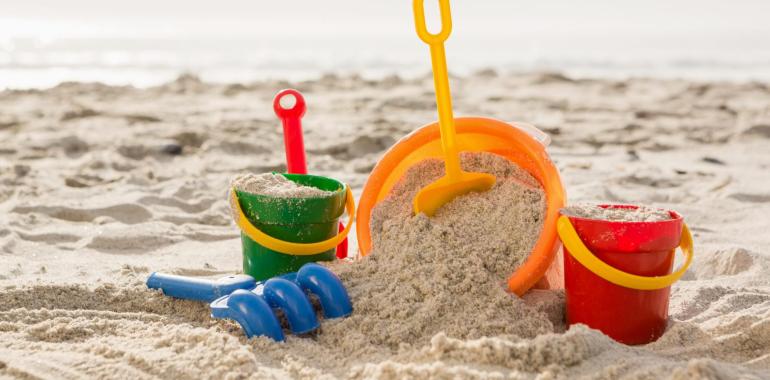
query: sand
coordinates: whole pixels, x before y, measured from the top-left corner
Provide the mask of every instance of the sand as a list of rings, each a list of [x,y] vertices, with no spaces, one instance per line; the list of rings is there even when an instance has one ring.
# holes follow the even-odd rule
[[[290,180],[279,174],[271,173],[264,173],[258,174],[248,173],[239,175],[232,180],[231,185],[238,190],[260,195],[279,198],[299,198],[322,197],[330,196],[334,193],[313,187],[300,185]]]
[[[261,339],[246,340],[235,323],[210,319],[205,305],[169,299],[146,289],[143,282],[152,270],[215,278],[239,271],[241,264],[239,234],[230,217],[226,194],[230,179],[240,173],[284,171],[281,128],[271,109],[272,95],[289,84],[302,90],[310,107],[304,121],[310,173],[342,179],[358,197],[366,176],[386,148],[413,129],[436,118],[431,78],[368,80],[355,76],[330,76],[302,83],[270,82],[218,85],[201,82],[191,75],[149,90],[69,82],[49,90],[0,92],[0,267],[0,377],[82,378],[87,377],[186,378],[657,378],[770,379],[770,229],[770,151],[770,86],[764,83],[715,83],[649,79],[609,80],[576,80],[557,74],[500,74],[490,70],[452,81],[457,116],[472,114],[529,121],[551,134],[549,151],[560,170],[571,203],[630,203],[675,210],[684,216],[694,235],[696,252],[692,267],[672,289],[670,328],[657,343],[633,348],[615,343],[597,331],[580,326],[567,329],[559,323],[562,297],[559,291],[536,290],[513,302],[522,323],[535,322],[535,335],[515,334],[526,329],[512,328],[513,334],[453,336],[453,330],[414,340],[405,337],[403,351],[384,344],[348,359],[328,341],[341,335],[350,340],[367,340],[368,334],[333,333],[357,322],[357,315],[383,306],[362,300],[371,292],[361,283],[348,282],[359,310],[346,320],[322,320],[322,331],[310,337],[289,336],[285,345]],[[360,262],[334,269],[344,278]]]
[[[531,251],[540,235],[545,214],[545,194],[536,179],[501,156],[485,153],[465,153],[460,156],[463,169],[473,172],[483,172],[495,175],[496,183],[491,190],[484,192],[473,192],[459,197],[441,207],[432,218],[422,214],[414,215],[413,200],[419,190],[444,175],[444,162],[436,159],[423,161],[409,169],[387,198],[374,208],[370,225],[374,252],[390,256],[396,254],[405,256],[399,261],[408,261],[416,265],[427,263],[424,270],[431,271],[431,265],[445,264],[442,260],[447,256],[461,256],[462,260],[454,264],[458,271],[476,266],[485,271],[498,283],[517,268]]]
[[[561,213],[565,215],[582,218],[600,220],[630,222],[652,222],[670,220],[672,219],[670,213],[665,210],[648,207],[643,205],[636,208],[604,207],[600,207],[594,204],[575,204],[562,209]]]
[[[279,360],[288,354],[305,364],[320,356],[327,360],[312,363],[313,367],[340,376],[368,377],[369,364],[421,356],[425,347],[440,339],[478,339],[489,336],[528,338],[557,330],[563,314],[549,315],[547,305],[561,304],[561,298],[556,292],[535,305],[530,305],[504,291],[501,281],[515,269],[537,240],[545,213],[544,194],[534,178],[503,158],[490,154],[467,154],[462,156],[463,166],[469,170],[489,172],[497,176],[497,184],[489,191],[464,195],[443,206],[432,219],[422,214],[414,216],[411,210],[412,198],[419,188],[443,175],[443,161],[427,159],[411,168],[384,201],[373,210],[373,253],[355,263],[328,264],[340,277],[347,287],[354,305],[354,312],[349,318],[324,322],[315,337],[280,345],[280,351],[269,354]],[[264,351],[276,351],[275,344],[269,344]]]
[[[371,254],[353,265],[346,265],[339,273],[344,282],[351,285],[357,312],[355,325],[364,327],[358,334],[369,343],[394,348],[428,344],[433,336],[441,332],[456,338],[480,338],[485,336],[506,335],[533,337],[540,333],[552,331],[553,327],[546,316],[506,293],[501,285],[506,276],[519,266],[538,238],[545,215],[544,193],[534,178],[503,158],[490,154],[468,154],[461,157],[462,166],[467,170],[488,172],[498,177],[495,186],[489,191],[463,195],[446,204],[431,219],[423,214],[413,215],[412,200],[418,189],[444,175],[443,162],[438,160],[422,161],[411,168],[394,188],[389,196],[374,208],[371,227],[373,250]],[[340,338],[349,339],[352,334]]]

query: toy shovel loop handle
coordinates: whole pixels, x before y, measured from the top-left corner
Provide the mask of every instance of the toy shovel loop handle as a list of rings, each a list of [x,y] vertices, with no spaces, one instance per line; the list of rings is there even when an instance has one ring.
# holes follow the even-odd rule
[[[294,89],[285,89],[281,91],[274,97],[273,106],[275,114],[281,119],[294,118],[301,118],[306,113],[306,104],[304,98],[300,92]],[[284,108],[281,104],[281,99],[289,95],[293,96],[295,99],[295,105],[291,108]]]
[[[567,216],[561,216],[557,223],[557,229],[559,236],[570,255],[574,257],[578,262],[595,274],[612,283],[623,287],[640,290],[656,290],[670,286],[682,277],[692,262],[693,256],[693,242],[691,234],[687,225],[683,224],[682,234],[680,242],[680,248],[685,256],[685,263],[677,270],[669,275],[648,277],[631,274],[620,270],[609,265],[597,257],[585,246]]]
[[[424,0],[413,0],[413,10],[415,21],[415,25],[417,33],[421,40],[430,45],[440,44],[447,40],[451,32],[452,28],[449,0],[439,0],[439,4],[441,24],[441,31],[434,35],[427,30],[424,8]]]
[[[346,192],[346,208],[349,218],[347,225],[343,231],[331,238],[323,241],[311,243],[298,243],[281,240],[268,235],[260,230],[247,219],[242,210],[235,191],[231,189],[231,206],[236,214],[236,223],[244,234],[259,244],[271,250],[290,255],[302,256],[313,255],[333,249],[345,240],[351,229],[354,220],[355,212],[355,204],[353,195],[349,186],[345,184]]]

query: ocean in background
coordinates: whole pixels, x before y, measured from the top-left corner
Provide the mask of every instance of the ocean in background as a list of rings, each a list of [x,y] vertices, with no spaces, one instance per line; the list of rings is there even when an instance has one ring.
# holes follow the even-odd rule
[[[356,73],[373,78],[395,74],[406,77],[426,74],[430,69],[428,51],[414,33],[410,1],[386,1],[334,0],[316,1],[288,0],[277,2],[235,0],[224,2],[166,0],[162,1],[138,0],[122,4],[91,0],[31,0],[19,4],[0,4],[0,88],[47,88],[64,81],[84,81],[143,87],[170,81],[182,73],[192,73],[210,82],[243,82],[268,79],[306,80],[328,73]],[[603,0],[579,2],[560,0],[529,2],[506,0],[456,0],[452,2],[454,29],[446,48],[451,72],[461,75],[489,67],[501,71],[559,71],[575,77],[659,77],[703,80],[770,81],[770,2],[761,0],[711,1],[677,1],[653,0],[632,3]],[[428,0],[427,13],[435,18],[435,10]]]

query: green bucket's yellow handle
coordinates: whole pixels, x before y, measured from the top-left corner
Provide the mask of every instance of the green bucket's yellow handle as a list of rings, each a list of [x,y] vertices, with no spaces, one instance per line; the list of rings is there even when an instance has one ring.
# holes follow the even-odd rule
[[[664,288],[671,285],[682,277],[692,262],[693,256],[693,242],[691,234],[686,224],[683,225],[680,247],[685,257],[685,263],[677,270],[669,275],[648,277],[631,274],[617,269],[609,265],[598,258],[585,246],[567,216],[561,216],[557,223],[557,230],[560,238],[571,256],[575,258],[578,262],[595,274],[614,284],[628,288],[640,290],[655,290]]]
[[[252,224],[244,214],[238,201],[236,193],[233,188],[230,192],[230,198],[231,206],[235,214],[235,222],[244,234],[259,244],[269,249],[286,254],[300,256],[305,256],[318,254],[335,248],[346,238],[352,227],[355,213],[355,204],[353,195],[349,186],[345,184],[346,192],[346,209],[350,219],[343,231],[331,238],[323,241],[311,243],[298,243],[281,240],[268,235],[260,230]]]

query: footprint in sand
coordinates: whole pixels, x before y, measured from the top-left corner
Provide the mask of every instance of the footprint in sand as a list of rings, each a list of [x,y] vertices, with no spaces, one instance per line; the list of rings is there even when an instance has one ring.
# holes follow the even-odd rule
[[[160,122],[163,120],[155,116],[142,114],[129,114],[125,115],[120,115],[131,124],[142,123],[155,123]]]
[[[11,212],[22,214],[40,213],[50,217],[71,222],[91,222],[95,219],[102,216],[110,217],[122,223],[129,224],[136,224],[148,221],[152,218],[153,214],[148,210],[140,205],[132,204],[121,204],[102,208],[77,208],[61,206],[18,206],[12,209]]]
[[[184,239],[177,234],[173,234],[169,232],[163,233],[158,233],[158,231],[168,231],[168,225],[155,222],[153,223],[146,223],[133,226],[107,226],[97,235],[91,238],[91,241],[86,244],[86,247],[92,249],[103,252],[119,254],[142,254],[153,251],[179,242]]]
[[[739,317],[756,321],[762,319],[770,323],[770,293],[758,289],[740,288],[717,287],[704,287],[689,289],[683,294],[678,294],[676,302],[672,302],[672,309],[677,311],[671,313],[671,317],[677,320],[695,322],[702,326],[715,326],[717,330],[731,329],[736,330],[736,326],[732,326],[727,321],[735,321]],[[770,351],[770,338],[767,343]],[[707,323],[712,320],[719,323]],[[751,326],[743,326],[747,329]],[[770,335],[770,329],[766,332]]]
[[[189,132],[182,132],[175,134],[169,137],[181,145],[185,147],[199,148],[209,139],[206,135],[202,133],[187,131]]]
[[[676,298],[682,297],[681,305],[676,306],[673,298],[671,308],[675,310],[678,309],[676,312],[672,310],[671,317],[677,320],[687,321],[699,315],[707,310],[712,304],[720,299],[724,296],[730,294],[734,294],[736,290],[720,286],[714,287],[705,287],[705,286],[693,290],[695,294],[689,294],[689,293]]]
[[[770,202],[770,194],[760,194],[738,193],[733,193],[728,196],[729,198],[737,200],[741,202],[750,203],[766,203]]]
[[[182,215],[166,215],[158,218],[159,221],[168,222],[180,226],[190,224],[194,224],[212,226],[229,226],[232,222],[231,217],[226,214],[218,213],[220,214],[206,214],[190,216]],[[234,237],[230,235],[213,235],[201,233],[200,234],[196,233],[191,238],[198,241],[210,241],[227,240]]]
[[[64,112],[60,118],[60,121],[66,121],[75,120],[93,117],[101,115],[101,112],[89,108],[85,108],[79,107],[81,108],[72,109],[68,111]]]
[[[77,174],[73,176],[69,176],[65,178],[64,182],[67,187],[78,188],[84,188],[96,186],[113,182],[119,179],[115,178],[107,179],[102,177],[98,175],[82,174]]]
[[[721,276],[725,275],[730,276],[735,275],[750,270],[754,264],[753,254],[743,248],[730,248],[732,249],[719,250],[710,254],[704,253],[700,256],[705,258],[699,262],[696,268],[697,279],[711,279],[717,276]]]
[[[61,243],[70,243],[75,242],[83,238],[74,234],[58,233],[27,233],[20,231],[16,231],[17,235],[22,239],[31,242],[39,242],[54,245]]]
[[[76,136],[67,136],[59,140],[59,145],[63,148],[65,155],[71,158],[75,158],[81,156],[89,151],[90,147],[88,143]]]
[[[12,253],[16,245],[17,239],[17,235],[13,233],[10,229],[0,229],[0,252],[7,253]]]
[[[435,101],[433,98],[425,96],[424,98],[408,97],[399,97],[388,99],[382,102],[379,108],[399,108],[411,110],[429,110],[435,108]]]
[[[178,209],[190,214],[200,213],[209,210],[213,204],[217,201],[217,199],[208,197],[200,199],[196,201],[191,200],[185,201],[177,198],[169,197],[146,196],[139,199],[138,203],[148,206],[158,205],[159,206],[164,206]]]
[[[208,370],[218,373],[250,363],[248,352],[244,352],[239,329],[228,322],[211,320],[207,303],[176,300],[140,286],[127,289],[108,284],[91,289],[81,285],[41,285],[0,291],[0,341],[13,344],[0,346],[0,375],[23,378],[103,378],[108,377],[131,378],[193,378]],[[157,358],[170,356],[176,359],[157,362]],[[211,362],[223,368],[211,368]]]
[[[742,132],[742,135],[749,138],[753,137],[757,137],[770,139],[770,124],[758,124],[760,125],[755,125]]]
[[[308,149],[308,152],[315,154],[327,154],[339,159],[346,159],[362,157],[369,154],[381,152],[391,146],[395,141],[391,136],[358,136],[352,141],[336,143],[322,148]]]
[[[206,150],[215,150],[220,151],[226,154],[238,156],[247,155],[254,155],[267,154],[272,151],[267,147],[242,141],[222,141],[218,143],[204,144],[203,148]]]

